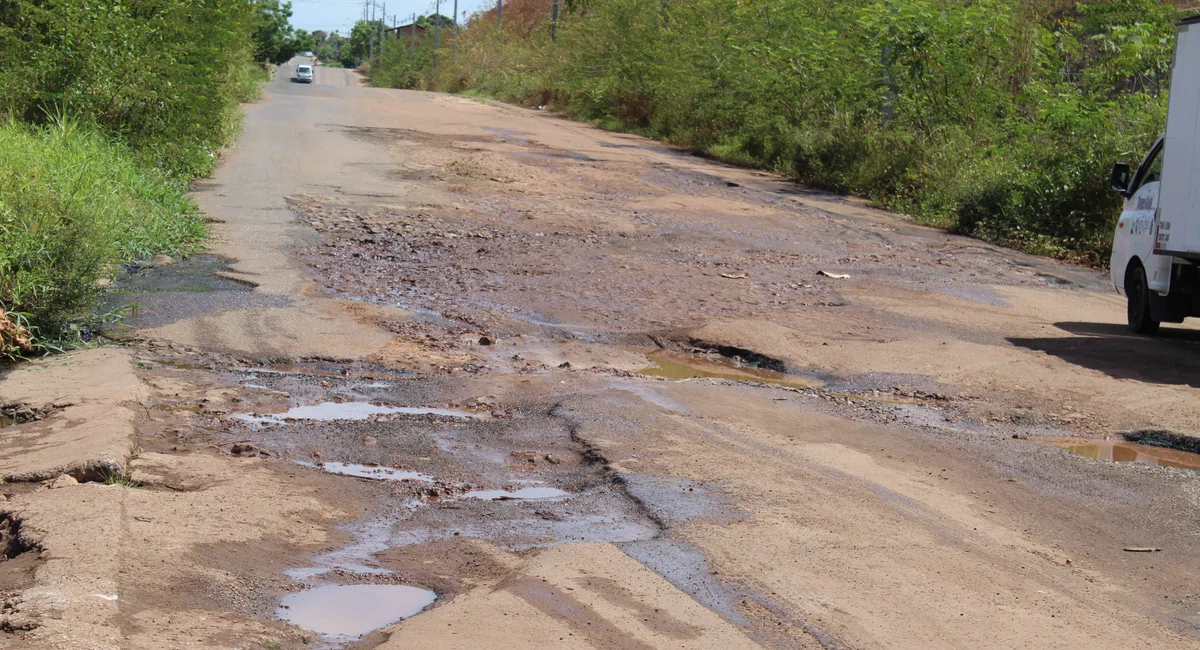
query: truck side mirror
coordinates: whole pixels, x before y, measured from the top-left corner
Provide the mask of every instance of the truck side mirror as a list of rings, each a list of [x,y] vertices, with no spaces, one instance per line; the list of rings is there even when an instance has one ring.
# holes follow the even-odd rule
[[[1117,163],[1113,165],[1110,181],[1111,189],[1123,194],[1127,194],[1129,189],[1131,172],[1130,165],[1126,163]]]

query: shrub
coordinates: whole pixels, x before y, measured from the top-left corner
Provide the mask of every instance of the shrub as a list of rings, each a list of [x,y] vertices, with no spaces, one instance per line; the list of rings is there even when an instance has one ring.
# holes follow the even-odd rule
[[[501,27],[492,10],[475,15],[460,36],[453,59],[443,50],[435,73],[430,51],[413,60],[385,55],[372,66],[372,81],[378,85],[476,92],[527,105],[548,103],[580,118],[661,138],[736,162],[780,171],[807,183],[864,195],[925,222],[1036,252],[1095,261],[1106,260],[1119,200],[1103,187],[1112,161],[1137,159],[1163,130],[1176,7],[1160,0],[893,0],[889,3],[873,0],[563,0],[556,41],[550,38],[548,0],[508,0]]]
[[[66,118],[50,126],[38,127],[0,122],[0,225],[0,302],[10,314],[18,314],[45,341],[63,336],[69,323],[91,309],[101,289],[97,281],[110,273],[118,262],[162,252],[179,252],[204,235],[204,226],[193,203],[184,196],[184,184],[136,164],[131,150],[104,137],[98,130]]]

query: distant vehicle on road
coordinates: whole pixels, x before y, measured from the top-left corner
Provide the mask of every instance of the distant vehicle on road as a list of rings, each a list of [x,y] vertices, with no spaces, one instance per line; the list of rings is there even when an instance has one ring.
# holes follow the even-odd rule
[[[1112,280],[1116,289],[1127,296],[1128,328],[1139,334],[1153,334],[1162,322],[1180,323],[1187,317],[1200,316],[1200,166],[1200,104],[1195,100],[1200,94],[1200,16],[1179,22],[1172,66],[1166,134],[1154,144],[1134,173],[1125,162],[1114,165],[1110,185],[1124,197],[1124,204],[1115,233],[1111,261]]]
[[[313,73],[313,69],[311,65],[297,65],[296,72],[292,81],[304,83],[312,83],[314,78]]]
[[[305,51],[301,53],[301,56],[310,58],[314,55],[312,51]]]

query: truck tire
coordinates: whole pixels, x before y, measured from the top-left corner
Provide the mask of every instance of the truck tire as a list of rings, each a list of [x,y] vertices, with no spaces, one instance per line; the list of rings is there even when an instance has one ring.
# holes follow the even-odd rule
[[[1136,334],[1153,334],[1158,330],[1160,323],[1152,318],[1151,311],[1151,298],[1145,271],[1142,266],[1138,265],[1130,271],[1126,284],[1128,329]]]

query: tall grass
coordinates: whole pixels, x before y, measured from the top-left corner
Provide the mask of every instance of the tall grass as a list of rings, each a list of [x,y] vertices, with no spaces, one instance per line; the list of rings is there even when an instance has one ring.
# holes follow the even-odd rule
[[[252,34],[260,19],[255,0],[150,0],[135,3],[95,2],[88,0],[6,0],[0,4],[0,113],[28,123],[47,123],[54,115],[69,114],[94,124],[131,147],[140,160],[178,176],[205,175],[213,165],[212,153],[229,142],[236,132],[237,102],[245,91],[244,76],[255,51]]]
[[[87,315],[100,291],[96,283],[120,261],[183,250],[204,236],[203,222],[184,195],[188,182],[213,170],[219,149],[231,143],[241,129],[240,103],[257,99],[268,69],[253,62],[257,37],[286,34],[286,10],[272,0],[152,0],[130,3],[83,0],[4,0],[0,2],[0,357],[28,351],[22,325],[34,329],[33,344],[50,345],[70,334],[72,322]]]
[[[1171,3],[1152,0],[839,0],[565,0],[554,41],[548,23],[552,0],[508,0],[501,29],[493,11],[475,15],[458,40],[454,58],[444,44],[436,71],[428,40],[413,58],[388,54],[372,64],[372,83],[390,86],[476,92],[527,105],[549,105],[578,118],[671,141],[739,163],[775,170],[810,184],[861,195],[927,223],[1042,254],[1102,263],[1107,257],[1119,200],[1105,188],[1109,166],[1116,160],[1137,160],[1164,127],[1167,84],[1177,11]]]
[[[43,342],[61,338],[72,320],[87,313],[102,290],[97,281],[111,273],[117,263],[158,253],[180,252],[205,235],[204,224],[194,204],[184,195],[186,182],[138,164],[131,149],[104,136],[99,130],[68,117],[48,126],[33,126],[0,121],[0,252],[0,305],[20,318]]]

